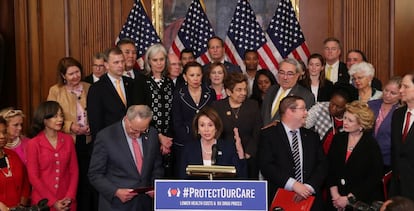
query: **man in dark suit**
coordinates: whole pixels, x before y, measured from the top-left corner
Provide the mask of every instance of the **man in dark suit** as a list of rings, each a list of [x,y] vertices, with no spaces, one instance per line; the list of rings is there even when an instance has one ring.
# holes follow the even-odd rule
[[[214,36],[209,39],[208,44],[208,53],[211,59],[211,62],[203,66],[203,74],[204,74],[209,70],[211,63],[213,63],[218,62],[224,64],[225,67],[227,72],[229,73],[237,71],[238,72],[242,72],[239,66],[231,63],[227,61],[225,61],[224,46],[224,42],[221,38],[217,36]]]
[[[325,75],[327,79],[334,83],[339,82],[345,83],[349,83],[350,79],[350,78],[346,64],[340,61],[341,49],[342,51],[340,41],[336,38],[332,37],[328,37],[330,38],[325,39],[323,43],[324,45],[323,54],[326,61],[325,70]]]
[[[117,47],[121,50],[125,60],[125,68],[123,72],[123,76],[133,79],[133,86],[132,100],[131,104],[138,105],[147,103],[145,100],[148,96],[149,91],[147,90],[145,85],[146,83],[146,77],[142,71],[138,67],[136,62],[137,58],[137,53],[135,44],[133,40],[129,38],[124,38],[117,42]]]
[[[93,151],[88,175],[92,185],[97,189],[100,194],[99,199],[99,211],[148,211],[153,210],[152,203],[153,191],[136,192],[136,188],[144,188],[153,186],[154,180],[162,177],[163,173],[162,160],[159,148],[158,134],[157,129],[148,126],[152,119],[152,111],[147,105],[133,105],[128,110],[123,120],[109,126],[98,133],[95,143]]]
[[[391,128],[391,160],[392,176],[390,190],[390,196],[403,196],[414,200],[414,181],[413,177],[414,173],[414,131],[412,124],[414,118],[413,114],[414,110],[414,74],[408,74],[403,77],[400,90],[401,96],[401,100],[406,103],[406,105],[395,110],[393,114]]]
[[[300,96],[289,96],[284,98],[280,104],[279,111],[281,115],[281,122],[274,126],[268,127],[262,131],[262,140],[259,144],[257,156],[258,156],[258,162],[261,173],[268,182],[268,195],[269,203],[271,202],[278,188],[283,188],[295,192],[297,200],[305,199],[312,195],[316,196],[312,210],[322,210],[322,200],[320,197],[320,188],[327,174],[327,163],[317,133],[303,127],[307,114],[305,102]]]
[[[99,81],[95,83],[90,87],[87,98],[87,106],[88,116],[92,138],[94,140],[97,133],[102,129],[122,119],[126,112],[127,106],[131,104],[132,91],[133,85],[132,79],[122,76],[125,66],[125,61],[122,52],[118,47],[107,49],[105,56],[105,61],[104,63],[105,67],[108,71],[108,73],[102,76]],[[119,88],[117,85],[119,82]]]
[[[280,101],[286,96],[296,95],[301,97],[305,99],[306,107],[309,109],[315,102],[315,98],[313,94],[307,89],[297,83],[300,76],[303,72],[301,64],[296,60],[291,58],[287,58],[280,63],[279,69],[277,77],[279,84],[276,84],[270,87],[265,96],[263,100],[261,114],[262,114],[263,124],[265,126],[277,120],[280,120],[280,115],[278,109]]]
[[[98,81],[100,77],[106,73],[105,67],[104,64],[104,54],[99,52],[100,53],[96,53],[93,57],[92,73],[84,78],[84,81],[89,83],[92,84]]]

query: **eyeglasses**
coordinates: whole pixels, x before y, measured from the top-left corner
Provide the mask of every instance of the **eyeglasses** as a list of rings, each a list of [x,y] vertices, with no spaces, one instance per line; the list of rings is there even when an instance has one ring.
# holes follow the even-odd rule
[[[290,109],[296,110],[294,109],[305,111],[308,109],[305,107],[295,107]]]
[[[17,110],[11,109],[13,110],[9,110],[2,115],[3,117],[3,118],[7,119],[15,116],[24,116],[22,110]]]
[[[91,66],[98,68],[104,68],[104,65],[100,65],[94,64]]]
[[[282,76],[293,77],[298,73],[290,72],[278,71],[278,75]]]

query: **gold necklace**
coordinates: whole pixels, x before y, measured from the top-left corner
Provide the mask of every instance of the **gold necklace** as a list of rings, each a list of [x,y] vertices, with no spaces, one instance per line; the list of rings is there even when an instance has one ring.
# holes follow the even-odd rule
[[[12,177],[13,176],[10,165],[9,160],[5,154],[4,157],[4,158],[6,162],[7,166],[7,174],[2,168],[1,171],[4,175],[6,178]]]

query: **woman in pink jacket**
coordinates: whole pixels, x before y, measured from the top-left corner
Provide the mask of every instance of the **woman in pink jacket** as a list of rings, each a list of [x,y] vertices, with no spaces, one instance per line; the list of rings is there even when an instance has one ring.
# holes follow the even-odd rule
[[[29,178],[32,185],[32,203],[35,204],[42,199],[46,198],[49,200],[48,205],[52,208],[50,209],[59,211],[64,210],[76,211],[76,196],[78,180],[78,166],[75,148],[72,136],[59,131],[62,130],[64,118],[62,109],[58,103],[54,101],[47,101],[40,104],[34,114],[33,120],[32,131],[35,136],[29,141],[27,151],[27,166]]]

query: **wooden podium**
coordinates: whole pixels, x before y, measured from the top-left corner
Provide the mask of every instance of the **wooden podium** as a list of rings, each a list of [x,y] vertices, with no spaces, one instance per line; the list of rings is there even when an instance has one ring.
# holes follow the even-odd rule
[[[211,180],[212,180],[216,177],[224,178],[228,178],[235,177],[236,175],[236,168],[233,166],[222,166],[214,165],[210,166],[198,165],[188,165],[186,169],[186,171],[187,175],[194,176],[206,176]]]

